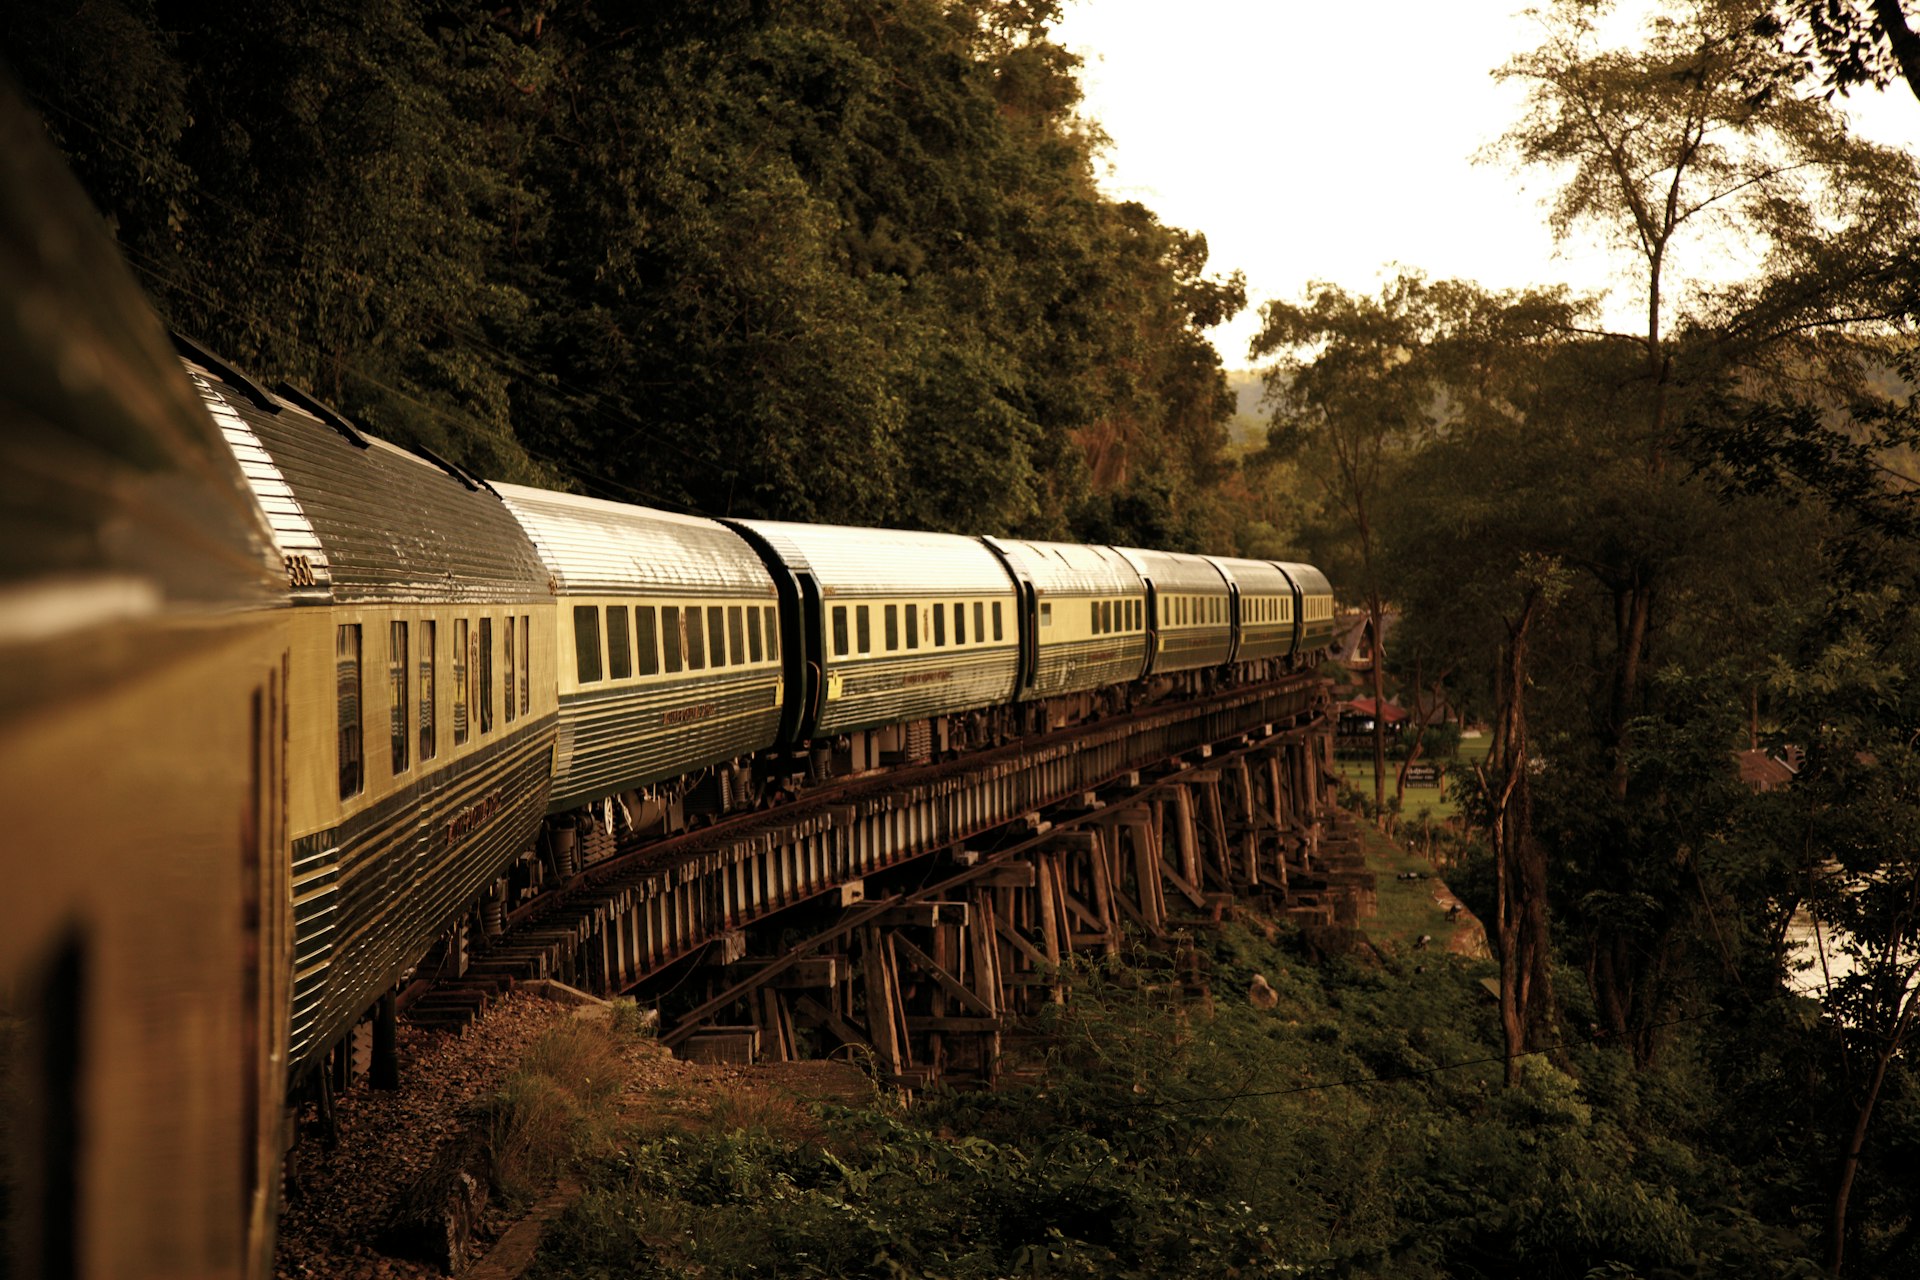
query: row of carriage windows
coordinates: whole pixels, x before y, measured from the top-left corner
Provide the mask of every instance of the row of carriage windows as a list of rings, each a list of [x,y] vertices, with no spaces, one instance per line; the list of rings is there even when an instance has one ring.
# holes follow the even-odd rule
[[[600,606],[579,605],[573,612],[577,681],[583,685],[610,680],[748,664],[779,660],[778,616],[774,606],[606,606],[604,666]]]
[[[1092,633],[1096,635],[1107,634],[1119,631],[1138,631],[1144,628],[1144,600],[1136,599],[1121,600],[1098,600],[1090,602]]]
[[[1226,620],[1226,598],[1219,596],[1175,596],[1163,598],[1165,618],[1162,625],[1224,624]]]
[[[1252,623],[1287,621],[1286,613],[1282,607],[1282,597],[1243,597],[1243,603],[1247,622]]]
[[[452,744],[465,746],[476,727],[482,736],[495,727],[495,631],[500,633],[499,706],[505,724],[529,714],[531,699],[531,651],[530,615],[454,619],[451,626]],[[436,713],[441,627],[437,620],[411,622],[394,620],[386,627],[391,771],[396,776],[410,769],[416,756],[422,762],[436,758],[441,743]],[[349,624],[336,627],[336,685],[340,798],[347,799],[366,790],[366,763],[362,707],[363,625]]]
[[[835,657],[844,657],[852,653],[867,654],[874,651],[874,614],[879,614],[885,651],[916,650],[925,647],[946,647],[950,641],[955,646],[968,644],[970,633],[974,643],[987,643],[989,626],[992,642],[1004,640],[1004,618],[1001,601],[975,601],[953,601],[950,611],[945,601],[928,606],[887,604],[883,606],[857,605],[835,605],[831,611],[832,649]]]

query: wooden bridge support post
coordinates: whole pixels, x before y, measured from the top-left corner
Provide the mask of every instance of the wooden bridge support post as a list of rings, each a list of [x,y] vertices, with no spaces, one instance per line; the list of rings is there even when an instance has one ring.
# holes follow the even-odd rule
[[[1227,792],[1227,826],[1232,835],[1233,858],[1239,883],[1256,891],[1263,883],[1260,853],[1262,825],[1254,791],[1253,774],[1244,758],[1236,758],[1223,771],[1223,783]]]
[[[1282,756],[1286,749],[1284,742],[1276,745],[1261,761],[1260,771],[1266,780],[1270,815],[1276,833],[1280,833],[1275,842],[1274,871],[1280,892],[1284,895],[1289,889],[1285,834],[1295,825],[1294,816],[1282,790]]]

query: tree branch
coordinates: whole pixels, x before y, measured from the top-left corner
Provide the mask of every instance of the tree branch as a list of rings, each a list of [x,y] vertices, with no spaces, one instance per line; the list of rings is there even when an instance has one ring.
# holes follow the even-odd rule
[[[1900,0],[1873,0],[1873,7],[1876,18],[1885,32],[1903,76],[1916,97],[1920,99],[1920,37],[1908,23]]]

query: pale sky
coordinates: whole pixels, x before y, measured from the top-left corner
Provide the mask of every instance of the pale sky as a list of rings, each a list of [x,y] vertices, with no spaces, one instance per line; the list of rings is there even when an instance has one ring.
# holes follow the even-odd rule
[[[1609,260],[1569,247],[1557,255],[1540,203],[1554,190],[1549,177],[1472,159],[1519,117],[1525,92],[1518,83],[1497,84],[1488,72],[1539,43],[1538,29],[1512,0],[1378,0],[1365,7],[1285,0],[1069,0],[1056,39],[1083,58],[1084,109],[1112,138],[1102,185],[1114,197],[1140,200],[1171,225],[1206,233],[1212,272],[1244,271],[1251,305],[1211,335],[1228,368],[1245,368],[1259,301],[1301,297],[1309,280],[1328,279],[1356,292],[1376,292],[1386,263],[1421,268],[1430,278],[1467,277],[1495,289],[1560,282],[1595,291],[1610,284]],[[1855,95],[1850,110],[1868,136],[1920,152],[1920,101],[1902,87],[1873,102]]]

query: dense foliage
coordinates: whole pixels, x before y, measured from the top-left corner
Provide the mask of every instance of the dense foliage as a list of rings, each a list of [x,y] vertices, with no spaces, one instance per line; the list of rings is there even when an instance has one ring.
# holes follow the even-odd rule
[[[1108,539],[1225,550],[1265,534],[1225,451],[1232,399],[1204,330],[1243,306],[1241,281],[1206,276],[1206,242],[1094,187],[1098,130],[1077,117],[1076,60],[1048,39],[1052,0],[729,0],[709,5],[591,2],[460,9],[402,0],[331,0],[317,5],[92,0],[29,5],[8,24],[4,52],[172,323],[243,365],[302,384],[395,438],[424,444],[491,475],[577,485],[604,496],[728,514]]]
[[[1080,1276],[1099,1277],[1228,1276],[1527,1277],[1542,1280],[1664,1275],[1813,1276],[1790,1237],[1760,1222],[1747,1207],[1753,1191],[1741,1169],[1699,1140],[1714,1088],[1696,1060],[1637,1074],[1589,1046],[1528,1060],[1516,1087],[1503,1089],[1496,1014],[1479,981],[1491,965],[1385,945],[1382,958],[1315,967],[1288,941],[1236,928],[1204,940],[1215,999],[1204,1005],[1174,999],[1169,957],[1137,956],[1133,969],[1081,969],[1070,1003],[1048,1009],[1043,1071],[1030,1082],[987,1093],[931,1094],[903,1112],[884,1102],[805,1113],[792,1106],[737,1103],[640,1128],[594,1165],[587,1196],[550,1233],[536,1276]],[[1280,1003],[1262,1011],[1239,997],[1257,971],[1269,978]]]
[[[1526,112],[1490,159],[1543,169],[1560,185],[1549,216],[1562,239],[1614,248],[1629,280],[1629,313],[1553,293],[1507,296],[1406,275],[1370,299],[1329,287],[1300,304],[1270,304],[1263,339],[1281,387],[1269,447],[1339,460],[1357,431],[1376,437],[1368,527],[1347,506],[1319,524],[1395,613],[1386,659],[1399,678],[1442,671],[1455,702],[1490,727],[1493,747],[1467,800],[1485,841],[1460,878],[1511,957],[1502,984],[1509,1050],[1574,1039],[1603,1047],[1568,1067],[1586,1090],[1614,1071],[1646,1081],[1697,1070],[1696,1141],[1751,1174],[1740,1202],[1777,1232],[1778,1259],[1837,1273],[1906,1276],[1920,1266],[1914,1047],[1920,1036],[1920,802],[1912,757],[1920,707],[1920,495],[1913,461],[1920,442],[1920,172],[1913,157],[1854,138],[1824,90],[1872,76],[1840,66],[1812,72],[1776,8],[1753,0],[1670,0],[1627,35],[1608,6],[1566,0],[1538,14],[1543,43],[1498,72],[1526,90]],[[1764,794],[1741,781],[1743,763],[1786,783]],[[1846,6],[1824,7],[1828,36],[1856,21]]]

